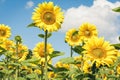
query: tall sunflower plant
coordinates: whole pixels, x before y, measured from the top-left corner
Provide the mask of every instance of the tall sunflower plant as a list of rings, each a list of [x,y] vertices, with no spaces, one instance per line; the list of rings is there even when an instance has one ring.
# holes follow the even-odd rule
[[[68,57],[60,59],[56,64],[52,65],[52,59],[56,57],[64,55],[63,51],[58,51],[54,50],[52,44],[48,43],[48,39],[52,36],[52,32],[57,32],[61,27],[62,22],[63,23],[64,19],[63,12],[62,12],[60,7],[59,6],[55,6],[53,2],[45,2],[38,4],[38,5],[34,10],[32,14],[32,18],[33,22],[27,26],[30,27],[35,27],[42,31],[38,36],[38,37],[42,38],[43,42],[38,42],[34,48],[30,50],[27,46],[22,43],[23,41],[21,36],[17,35],[15,37],[12,41],[10,38],[11,34],[11,29],[8,25],[0,24],[0,58],[1,56],[0,65],[0,80],[119,80],[120,78],[120,53],[119,48],[120,50],[120,43],[112,44],[108,41],[105,40],[104,37],[98,37],[98,32],[96,26],[93,24],[86,22],[77,27],[79,28],[78,29],[74,28],[71,29],[66,32],[65,37],[65,43],[67,43],[70,48],[70,52]],[[113,9],[113,11],[118,12],[119,12],[120,7]],[[73,55],[77,53],[78,55],[76,56]]]

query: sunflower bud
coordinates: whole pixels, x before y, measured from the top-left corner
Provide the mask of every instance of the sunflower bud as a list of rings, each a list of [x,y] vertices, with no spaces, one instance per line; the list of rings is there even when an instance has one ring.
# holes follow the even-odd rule
[[[15,35],[15,41],[21,43],[22,43],[22,39],[21,36],[17,35],[16,37]]]

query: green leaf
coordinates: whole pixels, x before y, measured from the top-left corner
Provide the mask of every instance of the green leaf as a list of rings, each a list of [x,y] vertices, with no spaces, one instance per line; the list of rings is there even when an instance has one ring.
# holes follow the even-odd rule
[[[52,36],[52,33],[48,33],[47,35],[47,39],[48,38]]]
[[[120,49],[120,44],[114,44],[110,45],[115,47],[115,49]]]
[[[55,57],[64,55],[64,53],[59,51],[53,51],[52,55],[51,53],[50,56],[52,58],[54,58]]]
[[[112,10],[116,12],[120,12],[120,7],[117,7],[113,9]]]
[[[32,23],[27,26],[28,27],[35,27],[35,23]]]
[[[37,74],[31,73],[32,74],[28,74],[26,77],[30,79],[35,79],[37,76]]]
[[[26,79],[22,77],[18,77],[18,80],[26,80]]]
[[[6,65],[5,64],[5,63],[1,61],[0,62],[0,66]]]
[[[34,57],[32,59],[28,59],[21,62],[21,63],[25,64],[23,63],[38,63],[40,59],[38,59]]]
[[[83,50],[82,46],[77,46],[71,49],[73,50],[73,51],[79,54],[81,54],[81,53],[84,49]]]
[[[6,50],[2,47],[0,45],[0,56],[6,52]]]
[[[64,58],[60,59],[60,62],[67,64],[73,64],[75,61],[73,57],[66,57],[68,58]]]
[[[46,36],[44,34],[40,34],[38,35],[40,38],[44,38]]]
[[[20,64],[18,63],[9,63],[9,65],[14,66],[20,66]]]

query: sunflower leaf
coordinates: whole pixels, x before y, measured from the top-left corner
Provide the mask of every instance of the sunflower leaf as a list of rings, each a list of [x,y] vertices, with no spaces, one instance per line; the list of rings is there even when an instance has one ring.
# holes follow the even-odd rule
[[[41,38],[44,38],[46,36],[43,34],[39,34],[37,35]]]
[[[64,55],[64,53],[59,51],[53,51],[52,55],[51,53],[50,56],[52,58],[54,58],[55,57]]]
[[[31,73],[32,74],[28,74],[26,77],[30,79],[35,79],[37,76],[37,74]]]
[[[71,49],[73,50],[73,51],[79,54],[81,54],[81,53],[84,49],[83,50],[82,46],[77,46]]]
[[[120,49],[120,44],[113,44],[111,45],[115,47],[115,49]]]
[[[112,10],[116,12],[120,12],[120,7],[117,7],[113,9]]]
[[[0,55],[1,55],[7,51],[2,47],[0,45]]]
[[[28,27],[36,27],[35,24],[36,23],[32,23],[27,26]]]
[[[66,57],[68,58],[64,58],[60,59],[60,62],[67,64],[73,64],[75,61],[73,57]]]
[[[52,36],[52,33],[48,33],[47,35],[47,39],[48,38]]]

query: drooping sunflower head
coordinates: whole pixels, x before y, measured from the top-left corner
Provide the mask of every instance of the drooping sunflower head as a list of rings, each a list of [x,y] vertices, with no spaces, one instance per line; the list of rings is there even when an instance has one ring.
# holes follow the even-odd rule
[[[45,56],[44,49],[44,45],[45,47],[44,42],[39,42],[33,50],[33,52],[34,56],[40,58]],[[48,54],[52,54],[52,53],[54,50],[51,44],[47,44],[47,52]]]
[[[44,30],[44,31],[48,30],[48,32],[50,32],[57,31],[60,27],[61,29],[61,24],[63,21],[64,17],[63,16],[63,12],[61,12],[61,8],[57,6],[56,5],[55,7],[53,2],[47,2],[49,3],[45,2],[41,4],[38,4],[38,8],[37,6],[34,10],[36,12],[33,12],[32,18],[33,22],[34,20],[35,26],[39,27],[39,28]]]
[[[88,41],[88,42],[82,47],[86,50],[83,52],[87,54],[84,54],[92,60],[94,61],[92,62],[96,61],[96,64],[99,65],[99,64],[104,65],[108,65],[108,67],[111,63],[112,65],[114,61],[117,57],[116,54],[117,54],[113,46],[111,46],[109,42],[105,41],[104,42],[104,38],[100,38],[94,37],[89,40]]]
[[[10,37],[11,35],[11,31],[10,27],[7,26],[3,24],[0,24],[0,38],[4,38],[5,39]]]
[[[89,39],[94,36],[97,36],[98,33],[96,29],[96,26],[92,24],[88,23],[83,23],[79,28],[79,33],[83,41],[87,41]]]
[[[75,46],[80,45],[81,41],[82,43],[81,39],[80,35],[79,35],[77,30],[75,29],[70,29],[67,33],[66,31],[65,41],[71,46]]]

